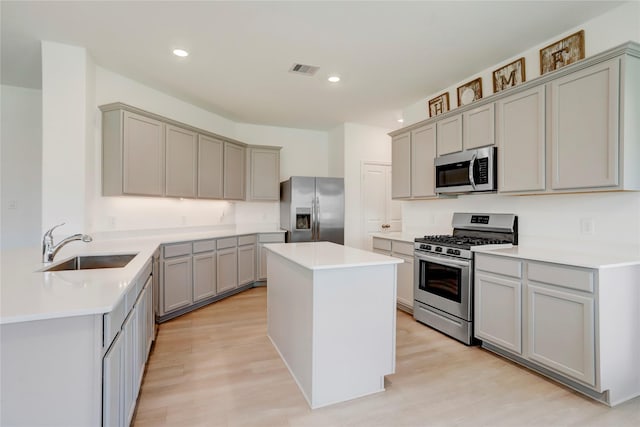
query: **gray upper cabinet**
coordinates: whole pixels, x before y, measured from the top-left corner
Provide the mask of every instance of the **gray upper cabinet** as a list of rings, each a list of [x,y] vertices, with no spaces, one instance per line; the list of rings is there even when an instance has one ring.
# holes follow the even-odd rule
[[[280,193],[279,187],[280,173],[280,147],[249,147],[247,152],[248,154],[248,190],[247,199],[254,201],[279,201]]]
[[[223,199],[224,141],[203,135],[198,135],[198,197],[202,198]]]
[[[165,195],[176,197],[196,197],[197,142],[197,136],[195,132],[171,125],[165,125],[166,133],[166,186]]]
[[[103,196],[114,196],[126,194],[152,196],[162,196],[164,192],[164,170],[165,152],[164,123],[129,111],[118,109],[105,112],[103,116]]]
[[[564,190],[599,187],[609,187],[618,185],[618,129],[619,107],[619,60],[615,59],[585,69],[550,82],[551,96],[551,187],[555,190]]]
[[[474,109],[463,112],[463,149],[469,149],[495,145],[495,131],[494,133],[495,124],[494,103],[489,103]]]
[[[434,160],[436,156],[436,125],[432,124],[415,130],[411,132],[411,196],[417,198],[435,196],[435,179]]]
[[[224,146],[224,199],[237,200],[245,200],[245,173],[246,147],[231,142],[225,141]]]
[[[392,137],[392,199],[411,198],[411,134],[409,132]]]
[[[462,126],[463,118],[461,114],[459,114],[441,120],[437,122],[437,152],[438,156],[445,154],[462,151],[463,147],[463,142],[462,138],[463,132]]]
[[[497,116],[497,126],[496,133],[499,152],[498,159],[498,191],[503,192],[520,192],[545,191],[545,131],[545,87],[542,85],[513,95],[496,102]]]

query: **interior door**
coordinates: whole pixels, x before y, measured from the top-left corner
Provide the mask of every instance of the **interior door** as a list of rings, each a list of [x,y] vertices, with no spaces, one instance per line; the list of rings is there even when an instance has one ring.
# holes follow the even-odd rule
[[[371,248],[371,234],[386,231],[401,231],[402,225],[401,202],[391,198],[391,186],[392,168],[390,164],[370,163],[364,163],[363,168],[362,185],[361,189],[362,193],[362,211],[364,226],[364,248]],[[385,228],[381,227],[385,224]]]

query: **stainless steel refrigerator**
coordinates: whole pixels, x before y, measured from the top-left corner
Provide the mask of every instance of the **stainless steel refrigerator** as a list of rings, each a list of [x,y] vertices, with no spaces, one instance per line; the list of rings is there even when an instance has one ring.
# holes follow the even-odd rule
[[[296,176],[280,183],[280,218],[281,228],[286,230],[285,242],[328,241],[344,245],[344,178],[304,177]]]

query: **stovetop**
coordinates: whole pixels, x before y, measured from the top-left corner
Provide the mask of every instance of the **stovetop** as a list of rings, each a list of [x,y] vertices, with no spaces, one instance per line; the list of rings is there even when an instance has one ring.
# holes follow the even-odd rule
[[[443,246],[460,248],[465,249],[469,249],[473,246],[496,244],[507,244],[513,242],[508,240],[494,237],[461,236],[447,235],[432,235],[414,239],[416,243],[429,243]]]
[[[518,231],[517,216],[512,214],[478,214],[454,213],[452,222],[453,228],[453,235],[428,235],[420,238],[416,238],[414,246],[416,251],[433,253],[439,255],[445,255],[468,259],[472,259],[471,247],[494,245],[518,245]]]

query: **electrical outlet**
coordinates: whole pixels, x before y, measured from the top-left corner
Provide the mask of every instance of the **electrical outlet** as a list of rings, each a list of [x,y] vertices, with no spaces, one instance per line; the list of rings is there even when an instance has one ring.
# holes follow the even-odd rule
[[[580,223],[580,231],[582,235],[593,235],[595,231],[595,226],[593,218],[581,218]]]
[[[116,226],[116,217],[112,216],[109,216],[108,219],[108,223],[111,228],[115,228]]]
[[[187,224],[187,220],[186,216],[181,216],[181,223],[182,225],[186,225]]]
[[[17,208],[17,201],[15,200],[9,200],[8,203],[8,209],[11,210],[16,210]]]

